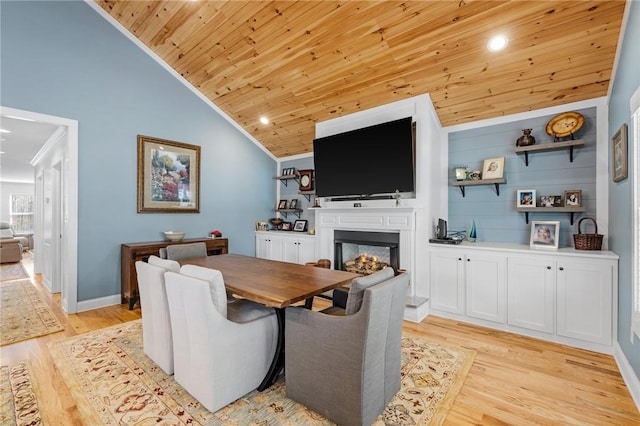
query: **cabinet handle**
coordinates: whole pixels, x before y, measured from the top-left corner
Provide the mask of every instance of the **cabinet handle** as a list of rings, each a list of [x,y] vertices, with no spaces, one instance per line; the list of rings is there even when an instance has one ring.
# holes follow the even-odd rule
[[[559,267],[559,270],[562,271],[565,269],[563,267]]]
[[[461,259],[463,258],[458,258],[459,261],[463,260]]]
[[[467,262],[470,262],[471,259],[467,258]]]
[[[545,267],[549,270],[551,269],[551,266],[549,266]]]

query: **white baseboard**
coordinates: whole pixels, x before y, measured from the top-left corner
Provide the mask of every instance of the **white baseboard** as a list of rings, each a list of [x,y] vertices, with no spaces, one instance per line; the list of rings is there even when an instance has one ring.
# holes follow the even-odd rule
[[[115,295],[98,298],[82,301],[77,302],[77,312],[83,312],[95,309],[121,304],[122,296],[119,294]]]
[[[628,388],[638,410],[640,412],[640,379],[635,373],[624,354],[624,353],[618,343],[616,341],[614,351],[614,357],[627,388]]]

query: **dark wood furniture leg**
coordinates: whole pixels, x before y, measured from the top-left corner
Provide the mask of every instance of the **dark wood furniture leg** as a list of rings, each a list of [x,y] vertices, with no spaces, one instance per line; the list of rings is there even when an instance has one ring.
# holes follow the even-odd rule
[[[268,388],[275,383],[284,367],[285,353],[284,355],[285,321],[285,308],[275,308],[278,324],[278,334],[276,351],[270,367],[265,377],[260,385],[258,386],[257,390],[261,392]]]

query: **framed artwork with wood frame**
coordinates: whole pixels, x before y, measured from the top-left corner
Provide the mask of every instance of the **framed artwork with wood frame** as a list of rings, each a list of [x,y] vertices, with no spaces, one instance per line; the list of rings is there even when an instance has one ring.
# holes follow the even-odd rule
[[[580,190],[568,190],[564,192],[565,206],[566,207],[572,207],[581,206],[582,204],[582,191]]]
[[[313,169],[308,169],[304,170],[298,170],[299,176],[299,191],[309,191],[313,190]]]
[[[137,166],[137,213],[199,213],[200,160],[200,146],[146,136],[138,135],[137,140],[138,161]]]
[[[614,135],[612,138],[612,178],[614,182],[622,181],[628,177],[628,158],[627,154],[628,150],[627,143],[627,127],[626,123],[623,123],[619,130]]]

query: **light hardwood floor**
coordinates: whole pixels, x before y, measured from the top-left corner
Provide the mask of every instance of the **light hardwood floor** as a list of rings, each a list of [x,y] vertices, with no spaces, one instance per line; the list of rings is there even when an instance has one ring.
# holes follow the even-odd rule
[[[613,357],[436,317],[431,316],[419,324],[405,322],[404,330],[430,339],[475,350],[477,355],[469,374],[446,419],[447,425],[640,425],[640,415],[621,377]],[[59,296],[48,294],[37,275],[34,282],[65,327],[65,331],[0,348],[0,363],[4,365],[21,360],[28,360],[33,368],[41,395],[40,406],[47,423],[53,425],[84,425],[83,421],[68,390],[55,366],[47,345],[67,337],[140,318],[140,309],[129,311],[126,304],[66,316],[61,309]],[[320,300],[317,304],[327,303]]]

